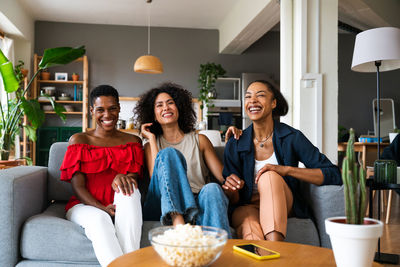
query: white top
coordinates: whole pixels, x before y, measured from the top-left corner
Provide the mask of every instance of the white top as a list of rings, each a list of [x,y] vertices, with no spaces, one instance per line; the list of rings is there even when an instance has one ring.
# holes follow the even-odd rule
[[[254,180],[256,176],[256,175],[261,168],[268,164],[278,165],[278,162],[274,151],[273,154],[268,159],[260,161],[259,160],[255,160],[254,175]],[[253,187],[253,195],[258,193],[258,189],[257,184],[254,184]]]

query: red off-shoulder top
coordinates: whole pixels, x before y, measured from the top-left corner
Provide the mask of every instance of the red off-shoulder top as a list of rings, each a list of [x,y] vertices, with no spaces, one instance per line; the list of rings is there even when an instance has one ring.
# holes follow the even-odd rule
[[[70,182],[73,176],[76,172],[80,172],[84,174],[86,178],[86,188],[93,196],[105,206],[113,203],[114,199],[114,191],[111,185],[113,180],[117,174],[137,173],[141,178],[143,165],[143,149],[141,144],[132,142],[124,145],[120,145],[111,147],[104,147],[85,144],[75,144],[68,146],[61,168],[61,180]],[[81,202],[74,196],[72,196],[64,209],[67,211],[75,205]]]

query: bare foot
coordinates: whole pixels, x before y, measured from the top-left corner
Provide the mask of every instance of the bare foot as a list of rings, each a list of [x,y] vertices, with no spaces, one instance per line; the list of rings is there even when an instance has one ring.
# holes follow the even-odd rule
[[[265,235],[265,239],[271,241],[284,241],[284,237],[281,233],[276,231],[273,231]]]
[[[171,215],[173,226],[174,226],[182,224],[185,224],[183,216],[180,214],[173,214]]]

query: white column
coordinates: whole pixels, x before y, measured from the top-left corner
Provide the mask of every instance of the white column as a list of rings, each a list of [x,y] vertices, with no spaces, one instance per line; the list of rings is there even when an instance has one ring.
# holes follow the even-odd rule
[[[335,163],[337,162],[338,85],[337,42],[338,0],[281,0],[281,89],[289,104],[289,114],[280,120],[302,131],[310,140],[315,145]]]

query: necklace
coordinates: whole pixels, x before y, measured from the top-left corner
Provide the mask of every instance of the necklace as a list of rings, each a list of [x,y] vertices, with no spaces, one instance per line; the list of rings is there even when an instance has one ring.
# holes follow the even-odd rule
[[[258,137],[255,137],[256,141],[258,142],[260,147],[262,148],[264,147],[264,143],[272,136],[273,132],[272,130],[271,133],[264,139],[260,141],[256,138]]]

